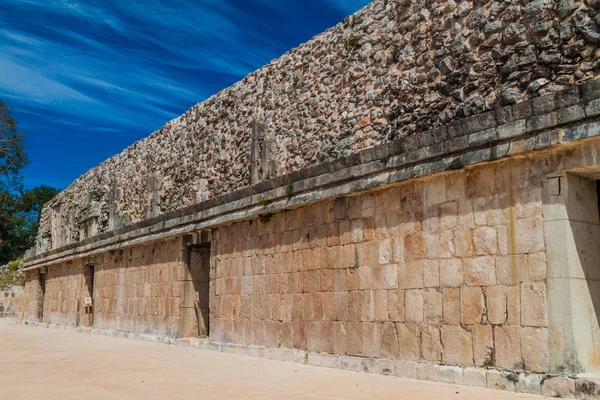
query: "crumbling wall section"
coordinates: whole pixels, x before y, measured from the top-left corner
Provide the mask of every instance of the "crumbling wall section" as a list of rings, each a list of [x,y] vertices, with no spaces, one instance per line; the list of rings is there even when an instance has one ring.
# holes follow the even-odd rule
[[[567,87],[599,75],[600,3],[592,0],[448,1],[377,0],[344,21],[199,104],[151,135],[87,172],[44,208],[36,248],[38,253],[82,240],[81,221],[95,224],[99,233],[115,229],[120,226],[222,194],[260,180],[349,154],[364,148],[446,124],[450,121]],[[85,214],[93,202],[97,207],[97,214],[91,222]]]

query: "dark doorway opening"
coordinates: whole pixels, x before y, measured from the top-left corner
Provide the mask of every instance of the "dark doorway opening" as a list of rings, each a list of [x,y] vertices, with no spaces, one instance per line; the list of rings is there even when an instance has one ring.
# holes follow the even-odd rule
[[[38,321],[43,322],[44,320],[44,302],[46,287],[46,272],[45,268],[40,268],[38,271],[38,282],[39,286],[38,297],[38,304],[37,317]]]
[[[211,249],[208,243],[192,245],[187,246],[187,266],[184,277],[182,299],[182,304],[183,332],[180,334],[185,337],[208,337],[210,328],[209,317],[209,296],[210,274],[210,257]]]
[[[83,325],[89,327],[93,326],[94,304],[93,305],[94,293],[94,283],[95,269],[94,264],[86,264],[83,270],[84,284],[82,290],[82,299],[83,307],[81,308],[80,321],[82,321]]]

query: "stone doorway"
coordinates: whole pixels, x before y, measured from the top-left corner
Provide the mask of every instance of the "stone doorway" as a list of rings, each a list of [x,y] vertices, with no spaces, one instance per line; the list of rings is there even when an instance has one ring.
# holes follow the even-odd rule
[[[94,264],[88,264],[83,267],[83,285],[81,295],[79,315],[80,320],[78,325],[89,327],[93,327],[94,307],[93,301],[94,295],[94,283],[95,269]]]
[[[37,311],[37,320],[43,323],[44,319],[44,302],[46,287],[46,269],[41,267],[38,271],[38,284],[39,288],[38,292]]]
[[[187,246],[186,256],[186,265],[184,269],[182,294],[181,311],[182,329],[181,336],[186,337],[208,337],[210,328],[209,319],[209,296],[210,274],[210,260],[211,250],[210,243],[202,243]]]

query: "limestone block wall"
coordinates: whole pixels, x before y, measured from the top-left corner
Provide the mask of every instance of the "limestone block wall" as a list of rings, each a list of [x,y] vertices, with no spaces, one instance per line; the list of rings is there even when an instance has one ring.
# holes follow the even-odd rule
[[[41,296],[40,285],[38,278],[40,271],[36,270],[26,271],[26,279],[24,293],[21,299],[20,305],[19,305],[23,321],[33,322],[38,321],[38,311],[39,307],[43,307],[43,305],[40,301]]]
[[[95,275],[94,284],[94,327],[96,328],[173,337],[178,336],[180,319],[180,299],[182,274],[181,251],[181,238],[176,238],[168,241],[130,248],[122,251],[108,252],[94,258]]]
[[[82,266],[83,268],[82,260],[60,264],[47,269],[45,281],[45,291],[43,297],[43,322],[60,325],[73,326],[77,326],[79,321],[79,314],[83,304],[82,291],[83,287]],[[37,290],[40,290],[35,288],[34,296],[38,295]]]
[[[353,153],[360,149],[443,125],[453,120],[558,90],[598,76],[600,32],[599,2],[590,0],[448,1],[377,0],[353,16],[272,62],[190,110],[151,135],[87,172],[44,208],[36,249],[40,252],[82,240],[81,232],[106,232],[120,226],[222,194],[264,179]]]
[[[425,379],[438,379],[427,376],[430,365],[471,366],[540,372],[549,371],[548,297],[541,185],[542,176],[557,165],[540,156],[506,161],[449,173],[351,197],[323,202],[272,216],[219,228],[216,237],[216,266],[211,321],[211,339],[216,341],[346,355],[398,359]]]
[[[9,286],[1,289],[0,292],[0,319],[4,318],[6,319],[10,318],[15,319],[20,317],[19,311],[19,304],[23,295],[24,288],[20,286]]]
[[[181,238],[174,238],[167,241],[116,251],[103,253],[93,258],[80,259],[70,262],[53,265],[43,274],[38,270],[28,271],[25,288],[20,304],[20,312],[24,321],[40,322],[62,326],[88,326],[89,322],[85,310],[84,297],[93,297],[93,326],[102,329],[175,337],[179,334],[181,287],[182,283]],[[86,278],[86,269],[90,263],[94,265],[93,293],[89,293]],[[45,275],[45,289],[42,293],[40,281],[41,275]]]

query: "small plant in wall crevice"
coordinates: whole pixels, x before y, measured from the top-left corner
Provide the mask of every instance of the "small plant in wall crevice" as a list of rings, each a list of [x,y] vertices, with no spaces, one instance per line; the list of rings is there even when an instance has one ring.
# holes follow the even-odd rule
[[[269,222],[273,215],[274,214],[269,213],[267,214],[263,214],[259,215],[259,221],[263,224],[265,224]]]
[[[286,190],[287,198],[290,199],[295,195],[293,183],[291,180],[288,180]]]
[[[360,38],[353,34],[351,34],[344,44],[344,47],[345,51],[350,51],[360,46]]]

